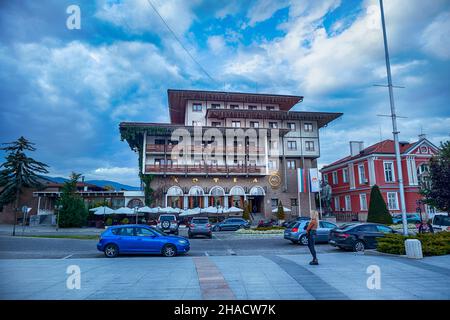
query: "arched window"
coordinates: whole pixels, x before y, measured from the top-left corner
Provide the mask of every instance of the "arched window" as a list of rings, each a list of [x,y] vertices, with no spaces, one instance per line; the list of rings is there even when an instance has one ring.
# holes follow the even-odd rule
[[[210,195],[215,196],[224,196],[225,194],[225,192],[223,188],[219,186],[216,186],[212,187],[210,191]]]
[[[189,192],[189,196],[203,196],[204,194],[204,192],[202,188],[198,186],[194,186],[190,188]]]
[[[244,189],[240,186],[235,186],[230,189],[229,195],[234,196],[244,196],[245,194],[245,193]]]
[[[429,174],[430,169],[428,163],[423,163],[418,167],[417,172],[418,180],[419,184],[422,188],[429,189],[431,188],[431,184]]]
[[[167,196],[183,196],[183,191],[180,187],[176,186],[173,186],[169,188],[167,192]]]
[[[142,201],[143,200],[137,199],[132,199],[128,202],[127,206],[128,208],[143,207],[144,205]]]
[[[259,186],[255,186],[251,188],[249,194],[253,196],[264,196],[265,194],[265,192],[263,188]]]

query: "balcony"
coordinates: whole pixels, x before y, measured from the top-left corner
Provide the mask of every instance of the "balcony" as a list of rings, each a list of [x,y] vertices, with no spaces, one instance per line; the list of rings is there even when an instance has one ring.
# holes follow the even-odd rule
[[[261,165],[230,165],[232,166],[224,165],[170,165],[158,164],[156,165],[146,165],[145,168],[146,173],[159,174],[178,174],[211,175],[221,175],[236,174],[245,175],[249,174],[256,175],[265,175],[266,167]]]
[[[238,147],[236,146],[222,146],[222,148],[218,147],[206,146],[191,146],[191,153],[196,154],[202,154],[206,152],[210,152],[214,150],[215,154],[229,154],[231,153],[236,154],[240,154],[237,152],[243,149],[242,145]],[[173,149],[175,145],[147,144],[146,149],[146,153],[163,153],[165,152],[170,153]],[[261,147],[251,146],[247,146],[247,151],[246,149],[245,154],[264,154],[265,148]]]

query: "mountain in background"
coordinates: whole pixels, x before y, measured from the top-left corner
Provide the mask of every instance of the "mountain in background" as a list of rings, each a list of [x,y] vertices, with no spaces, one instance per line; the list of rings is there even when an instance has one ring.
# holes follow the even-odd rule
[[[93,184],[102,187],[108,186],[112,186],[114,190],[121,191],[119,190],[134,191],[139,191],[140,189],[139,187],[135,187],[108,180],[85,180],[86,183]],[[44,178],[55,183],[63,183],[69,180],[67,179],[62,177],[58,177],[42,176]]]

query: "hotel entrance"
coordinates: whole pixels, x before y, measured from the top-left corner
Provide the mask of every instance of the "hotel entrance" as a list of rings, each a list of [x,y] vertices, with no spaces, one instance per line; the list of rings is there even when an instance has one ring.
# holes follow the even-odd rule
[[[263,213],[264,211],[264,207],[263,209],[264,203],[264,196],[248,196],[247,199],[250,205],[251,214],[252,213]]]

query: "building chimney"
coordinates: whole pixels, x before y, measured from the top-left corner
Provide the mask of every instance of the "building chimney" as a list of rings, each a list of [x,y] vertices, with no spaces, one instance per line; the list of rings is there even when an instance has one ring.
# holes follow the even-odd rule
[[[352,157],[357,155],[364,149],[364,145],[363,141],[350,141],[350,153]]]

